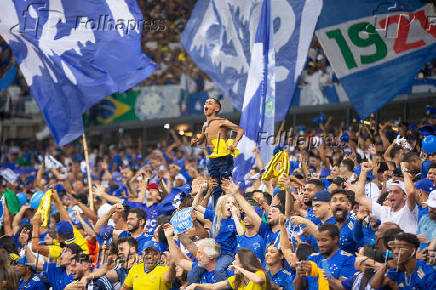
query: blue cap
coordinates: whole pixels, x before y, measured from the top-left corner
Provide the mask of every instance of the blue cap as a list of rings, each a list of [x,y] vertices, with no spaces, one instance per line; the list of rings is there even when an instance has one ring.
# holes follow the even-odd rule
[[[420,189],[425,191],[429,193],[433,190],[435,189],[435,187],[432,180],[428,179],[420,179],[422,180],[418,180],[415,184],[415,189]]]
[[[123,177],[121,173],[117,172],[113,172],[112,175],[112,179],[115,184],[119,186],[122,186],[123,184]]]
[[[331,199],[330,194],[327,190],[320,190],[322,191],[318,191],[314,196],[313,195],[312,202],[315,201],[326,202],[330,202]]]
[[[330,168],[322,168],[320,174],[319,178],[320,176],[320,178],[329,176],[331,172]]]
[[[27,195],[21,192],[17,194],[16,197],[17,197],[19,201],[21,206],[22,206],[27,203]]]
[[[150,241],[146,242],[143,246],[144,252],[147,248],[151,248],[156,251],[160,253],[161,253],[161,249],[158,243],[153,241]]]
[[[54,226],[55,231],[59,234],[63,236],[69,235],[73,234],[73,228],[71,224],[67,221],[60,221],[59,223]]]

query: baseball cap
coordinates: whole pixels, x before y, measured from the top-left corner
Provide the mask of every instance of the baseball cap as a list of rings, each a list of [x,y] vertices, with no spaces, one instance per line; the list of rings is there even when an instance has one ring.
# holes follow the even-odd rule
[[[430,192],[434,189],[435,189],[434,185],[432,180],[426,179],[420,179],[422,180],[418,180],[415,184],[415,189],[420,189],[425,191],[429,193]]]
[[[313,195],[312,202],[315,201],[326,202],[330,202],[331,198],[330,193],[326,190],[320,190],[322,191],[318,191],[314,196]]]
[[[387,186],[386,186],[388,191],[390,191],[392,186],[399,186],[404,192],[405,194],[406,192],[406,188],[405,190],[404,182],[403,182],[399,180],[393,180],[391,179],[387,181]]]
[[[432,190],[434,191],[431,191],[429,196],[426,202],[424,202],[428,207],[432,208],[436,208],[436,190]]]
[[[151,183],[147,186],[147,190],[156,189],[158,190],[159,189],[159,185],[156,183]]]
[[[113,172],[112,175],[112,179],[114,183],[118,186],[122,186],[123,184],[123,177],[121,173],[117,172]]]
[[[182,175],[184,174],[178,173],[175,177],[175,179],[180,179],[185,181],[186,183],[186,178]]]
[[[73,228],[71,224],[67,221],[60,221],[59,223],[54,226],[55,231],[59,234],[63,236],[69,235],[73,234]]]
[[[149,241],[145,243],[143,247],[144,251],[149,248],[151,248],[156,251],[160,253],[161,253],[161,249],[158,243],[153,241]]]

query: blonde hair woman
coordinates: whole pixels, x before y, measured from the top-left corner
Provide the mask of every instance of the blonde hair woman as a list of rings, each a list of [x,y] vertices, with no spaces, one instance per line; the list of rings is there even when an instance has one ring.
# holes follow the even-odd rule
[[[237,247],[237,225],[240,226],[240,222],[239,219],[240,215],[239,211],[234,204],[235,200],[233,196],[229,195],[220,196],[216,204],[215,211],[205,208],[198,204],[198,201],[200,194],[197,194],[193,202],[192,207],[203,215],[203,219],[207,219],[212,222],[211,231],[211,236],[221,245],[221,255],[217,260],[215,268],[215,277],[216,281],[223,281],[227,279],[227,267],[232,263]]]

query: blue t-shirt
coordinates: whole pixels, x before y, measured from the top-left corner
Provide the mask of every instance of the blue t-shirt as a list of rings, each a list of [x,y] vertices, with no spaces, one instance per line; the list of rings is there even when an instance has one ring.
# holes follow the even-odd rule
[[[419,222],[424,215],[428,214],[428,211],[429,213],[428,207],[426,207],[424,208],[419,205],[417,205],[418,209],[418,224]]]
[[[401,271],[397,271],[397,269],[389,269],[386,274],[391,280],[397,282],[400,289],[417,289],[436,289],[436,272],[431,266],[427,264],[422,260],[418,260],[414,272],[410,277],[406,272]]]
[[[318,267],[323,269],[322,264],[322,260],[327,260],[327,266],[328,270],[332,276],[336,279],[343,277],[347,278],[353,276],[356,271],[354,268],[355,257],[351,254],[347,253],[342,250],[338,249],[334,255],[331,258],[327,259],[321,254],[315,253],[309,256],[307,260],[312,261],[316,263]],[[316,277],[308,276],[304,278],[308,283],[308,289],[318,290],[318,278]]]
[[[237,237],[238,245],[237,244],[238,249],[241,248],[247,248],[251,250],[261,262],[262,266],[264,264],[265,254],[265,242],[263,238],[258,234],[255,235],[251,237],[245,236],[239,236]]]
[[[417,235],[422,234],[430,241],[433,241],[436,237],[436,221],[431,219],[428,213],[422,217],[418,224]]]
[[[279,247],[280,243],[280,230],[273,232],[270,226],[266,223],[262,221],[259,232],[260,236],[262,236],[263,237],[265,242],[265,246],[267,246],[271,243],[275,244],[274,245],[274,246]]]
[[[34,275],[28,282],[21,280],[19,285],[18,290],[26,289],[27,290],[43,290],[48,289],[42,280],[42,278],[38,275]]]
[[[44,265],[44,270],[43,272],[53,290],[62,290],[69,284],[74,280],[72,274],[68,275],[67,276],[65,268],[59,267],[58,268],[57,263],[49,263],[45,262]]]
[[[214,238],[221,246],[221,253],[235,253],[237,248],[237,233],[236,226],[232,218],[221,219],[220,229],[218,233]],[[209,220],[213,222],[215,216],[215,212],[209,209],[205,209],[204,218]]]
[[[274,275],[271,275],[270,271],[267,272],[268,276],[269,276],[270,280],[280,287],[281,287],[285,290],[292,290],[294,289],[293,284],[293,280],[294,282],[295,275],[288,271],[284,269],[282,269]]]

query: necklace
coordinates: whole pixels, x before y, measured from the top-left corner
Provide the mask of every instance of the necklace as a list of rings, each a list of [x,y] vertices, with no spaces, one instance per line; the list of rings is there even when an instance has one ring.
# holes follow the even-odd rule
[[[410,286],[410,283],[411,279],[410,279],[408,274],[406,270],[404,273],[404,277],[405,283],[407,286]]]

